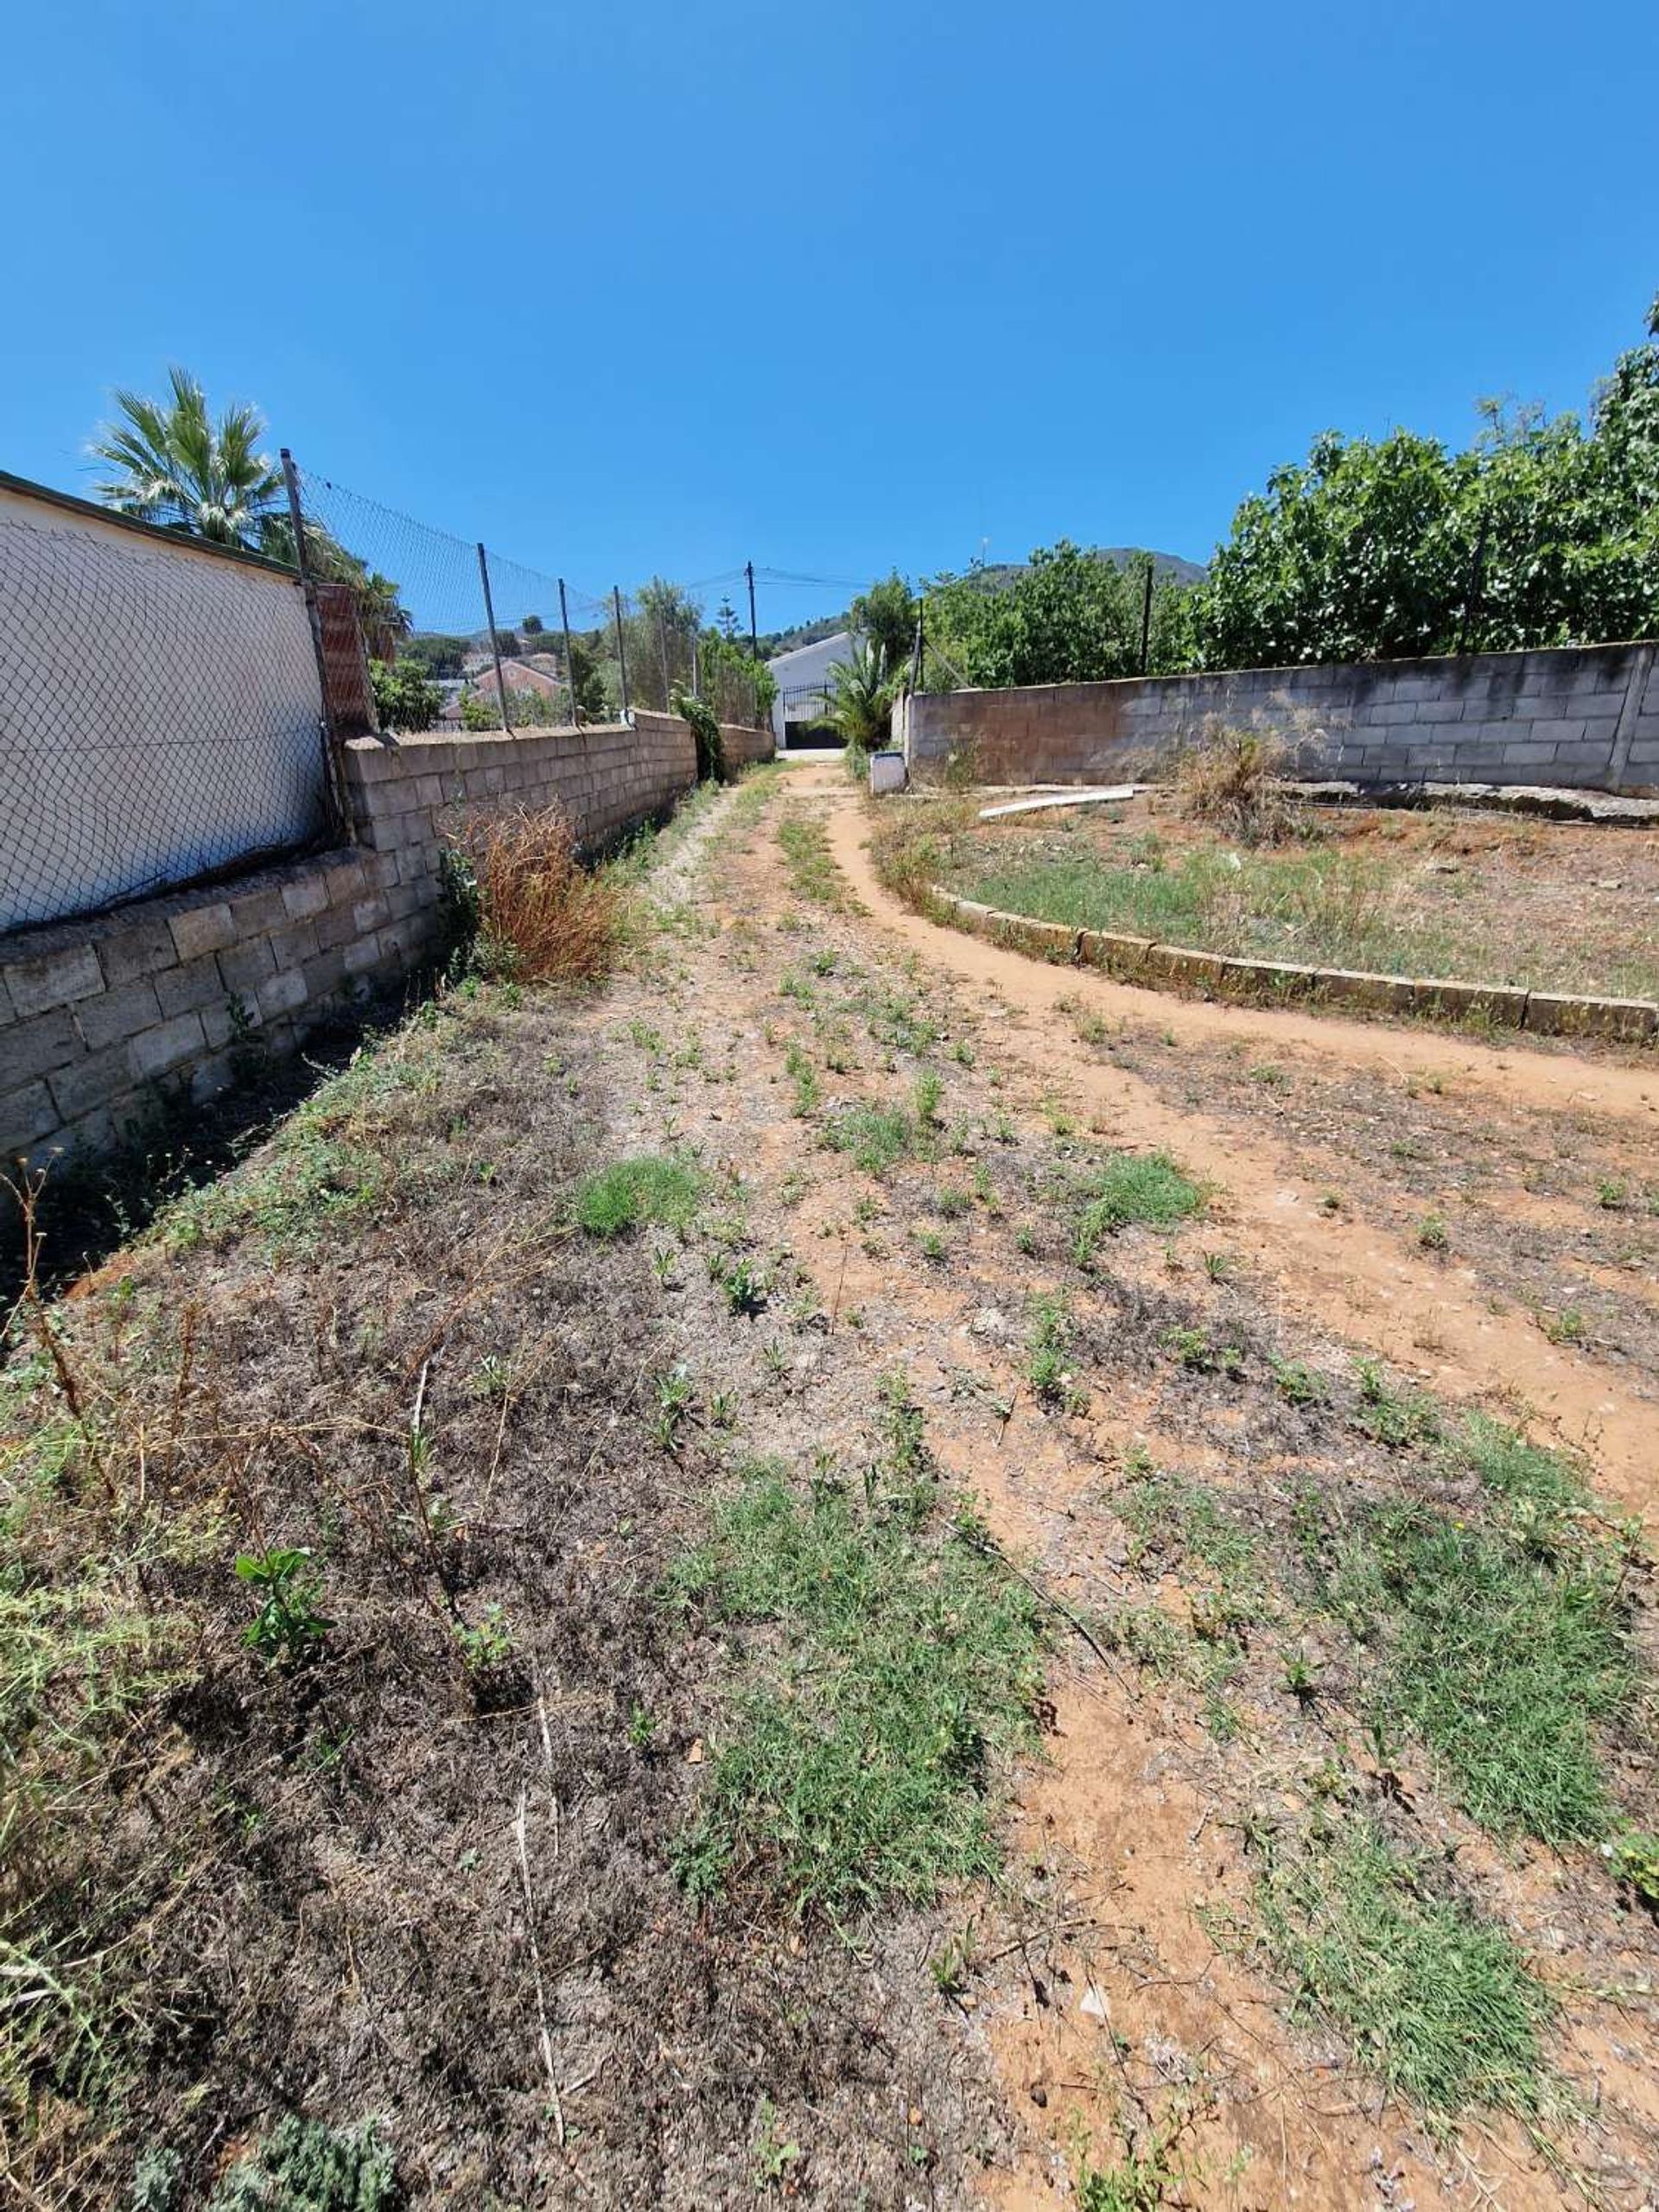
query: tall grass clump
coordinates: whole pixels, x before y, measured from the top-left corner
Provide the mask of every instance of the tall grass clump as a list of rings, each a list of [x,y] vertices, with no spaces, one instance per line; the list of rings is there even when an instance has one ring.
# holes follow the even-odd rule
[[[621,890],[605,873],[587,869],[578,858],[573,827],[560,809],[517,806],[476,817],[463,831],[458,850],[476,888],[476,957],[480,965],[529,982],[583,983],[600,980],[609,971],[621,940],[624,917]]]
[[[1294,748],[1278,731],[1233,725],[1215,715],[1204,719],[1194,735],[1179,747],[1172,764],[1172,779],[1187,816],[1224,828],[1246,842],[1268,842],[1295,833],[1300,817],[1284,787]]]

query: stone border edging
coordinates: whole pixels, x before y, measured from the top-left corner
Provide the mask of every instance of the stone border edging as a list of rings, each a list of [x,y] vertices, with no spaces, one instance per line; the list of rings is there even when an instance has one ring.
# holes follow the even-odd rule
[[[1257,1000],[1320,999],[1370,1012],[1461,1017],[1478,1014],[1496,1023],[1541,1034],[1584,1036],[1623,1041],[1642,1041],[1659,1034],[1659,1005],[1649,1001],[1574,995],[1445,979],[1422,979],[1234,956],[1165,944],[1138,936],[1082,929],[1004,912],[959,897],[935,885],[929,894],[957,925],[1001,945],[1057,964],[1096,967],[1120,980],[1155,988],[1189,986],[1212,996]]]

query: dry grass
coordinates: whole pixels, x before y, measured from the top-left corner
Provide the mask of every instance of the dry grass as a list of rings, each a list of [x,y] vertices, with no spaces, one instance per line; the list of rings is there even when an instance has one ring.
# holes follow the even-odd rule
[[[474,818],[464,832],[459,846],[475,880],[480,937],[496,963],[522,981],[572,983],[594,982],[609,972],[621,939],[624,920],[622,891],[607,874],[585,868],[578,857],[572,826],[559,808],[528,809],[519,805]]]
[[[1249,843],[1275,842],[1297,831],[1300,816],[1287,791],[1285,780],[1294,761],[1295,742],[1278,731],[1230,724],[1217,715],[1205,717],[1195,735],[1184,743],[1171,762],[1171,777],[1188,817],[1224,828]]]

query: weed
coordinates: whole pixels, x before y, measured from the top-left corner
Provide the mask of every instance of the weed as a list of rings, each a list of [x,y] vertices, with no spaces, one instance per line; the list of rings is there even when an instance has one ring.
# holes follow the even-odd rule
[[[1650,1912],[1659,1913],[1659,1837],[1629,1829],[1602,1847],[1618,1880]]]
[[[694,1400],[694,1387],[688,1368],[681,1362],[657,1379],[657,1408],[653,1421],[653,1438],[661,1450],[671,1452],[675,1449],[681,1427],[690,1414]]]
[[[260,1611],[243,1633],[243,1643],[270,1663],[296,1663],[315,1654],[332,1624],[316,1609],[321,1586],[310,1567],[309,1548],[293,1548],[238,1554],[234,1562],[234,1573],[261,1595]]]
[[[1232,1262],[1230,1255],[1220,1250],[1205,1250],[1201,1256],[1205,1274],[1211,1281],[1220,1281],[1227,1279],[1232,1272]]]
[[[1598,1204],[1605,1210],[1618,1211],[1624,1209],[1628,1203],[1629,1192],[1628,1185],[1622,1180],[1611,1179],[1599,1179],[1597,1184]]]
[[[499,1603],[486,1606],[482,1620],[474,1624],[458,1624],[454,1633],[467,1673],[480,1675],[508,1666],[515,1655],[516,1643],[512,1627]]]
[[[1328,1393],[1324,1380],[1304,1363],[1272,1357],[1269,1363],[1275,1387],[1287,1402],[1295,1406],[1303,1407],[1323,1403]]]
[[[725,1295],[729,1310],[735,1315],[751,1317],[765,1309],[772,1288],[771,1275],[747,1255],[712,1254],[709,1260],[709,1274]]]
[[[798,2143],[784,2141],[779,2131],[777,2111],[769,2096],[763,2096],[760,2101],[753,2164],[754,2177],[758,2189],[766,2190],[781,2186],[785,2182],[791,2169],[800,2163],[804,2154]]]
[[[743,1876],[764,1876],[802,1910],[817,1904],[836,1914],[890,1897],[930,1901],[944,1884],[988,1876],[998,1860],[988,1796],[996,1758],[1028,1739],[1030,1700],[1040,1682],[1035,1601],[990,1558],[948,1535],[929,1542],[906,1516],[857,1511],[846,1491],[820,1482],[804,1497],[773,1468],[758,1465],[716,1514],[709,1541],[675,1570],[669,1594],[728,1622],[776,1623],[779,1637],[757,1648],[753,1677],[737,1700],[700,1809],[676,1851],[682,1879],[700,1896]]]
[[[388,2212],[401,2201],[393,2154],[382,2139],[376,2120],[340,2129],[289,2114],[266,2139],[230,2169],[213,2194],[206,2212]]]
[[[1071,1314],[1064,1299],[1044,1296],[1033,1301],[1026,1377],[1032,1392],[1039,1401],[1052,1404],[1063,1403],[1070,1380],[1068,1360],[1071,1332]]]
[[[1421,1393],[1399,1389],[1389,1381],[1379,1363],[1371,1359],[1357,1362],[1358,1398],[1356,1416],[1358,1425],[1379,1442],[1394,1449],[1435,1440],[1440,1433],[1439,1416],[1432,1402]]]
[[[823,1141],[830,1149],[849,1154],[856,1168],[878,1177],[917,1149],[918,1129],[910,1115],[901,1107],[882,1107],[861,1103],[833,1117],[824,1128]]]
[[[616,880],[579,864],[572,825],[559,810],[505,806],[476,817],[463,827],[460,847],[478,885],[479,951],[499,969],[504,952],[511,960],[511,972],[524,980],[586,983],[607,973],[620,942],[623,922],[621,898]]]
[[[1236,1345],[1215,1345],[1203,1331],[1183,1325],[1166,1332],[1162,1341],[1178,1362],[1190,1371],[1200,1373],[1222,1373],[1236,1380],[1244,1373],[1243,1352]]]
[[[1305,1848],[1271,1848],[1255,1894],[1263,1938],[1277,1969],[1294,1987],[1298,2006],[1335,2024],[1384,2083],[1435,2118],[1449,2118],[1475,2104],[1534,2112],[1540,2098],[1541,2031],[1549,2017],[1550,2002],[1504,1934],[1434,1887],[1426,1866],[1403,1859],[1373,1822],[1353,1818],[1326,1824]]]
[[[1133,1224],[1166,1227],[1201,1211],[1205,1201],[1202,1188],[1185,1175],[1166,1153],[1116,1154],[1084,1181],[1081,1194],[1085,1201],[1075,1231],[1074,1253],[1079,1266],[1089,1267],[1104,1238]]]
[[[935,1986],[941,1995],[948,1998],[960,1995],[966,1988],[977,1956],[977,1942],[975,1923],[970,1920],[962,1931],[950,1933],[930,1961],[930,1971]]]
[[[1560,1346],[1574,1346],[1583,1343],[1587,1333],[1587,1324],[1582,1310],[1575,1306],[1568,1306],[1554,1312],[1541,1308],[1538,1314],[1539,1324],[1549,1342]]]
[[[942,1265],[947,1258],[947,1247],[944,1236],[938,1231],[931,1230],[918,1230],[917,1234],[918,1245],[923,1258],[931,1264]]]
[[[913,1109],[918,1126],[925,1128],[935,1126],[940,1119],[939,1110],[943,1092],[943,1082],[936,1071],[925,1071],[916,1078],[912,1094]]]
[[[818,1076],[809,1057],[798,1041],[791,1040],[786,1049],[785,1058],[786,1070],[795,1086],[794,1113],[798,1118],[808,1118],[817,1109],[822,1096]]]
[[[636,1699],[631,1706],[626,1732],[628,1742],[632,1748],[647,1754],[653,1748],[658,1729],[657,1719]]]
[[[592,1236],[607,1237],[630,1233],[647,1224],[683,1228],[695,1217],[703,1183],[697,1171],[680,1160],[646,1155],[620,1160],[587,1177],[576,1188],[571,1211],[576,1226]]]
[[[826,833],[821,822],[811,817],[791,816],[779,822],[778,840],[786,861],[791,885],[798,895],[819,903],[838,907],[843,903],[840,879],[829,849]]]
[[[1444,1251],[1448,1248],[1450,1242],[1449,1231],[1444,1217],[1437,1211],[1431,1211],[1421,1217],[1418,1224],[1416,1236],[1418,1244],[1426,1250]]]

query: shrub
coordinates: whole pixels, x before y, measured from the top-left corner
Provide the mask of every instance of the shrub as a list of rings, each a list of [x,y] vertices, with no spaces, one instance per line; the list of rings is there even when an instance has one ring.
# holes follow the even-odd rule
[[[412,734],[430,730],[437,721],[443,702],[441,687],[428,679],[419,664],[391,664],[375,658],[369,664],[376,714],[382,730]]]
[[[721,728],[715,711],[708,703],[676,686],[671,696],[671,709],[690,724],[693,733],[696,748],[696,772],[699,781],[726,781],[727,772]]]
[[[597,980],[608,971],[622,929],[622,902],[618,886],[580,864],[570,823],[557,808],[531,809],[518,806],[476,818],[462,833],[460,848],[475,878],[480,941],[484,950],[510,948],[512,972],[526,981],[580,982]]]
[[[1292,752],[1291,745],[1277,732],[1233,725],[1215,715],[1205,717],[1194,737],[1184,743],[1173,762],[1173,779],[1185,812],[1193,818],[1216,823],[1249,842],[1268,842],[1293,832],[1299,821],[1282,785]]]

